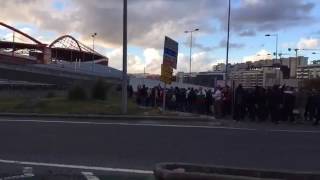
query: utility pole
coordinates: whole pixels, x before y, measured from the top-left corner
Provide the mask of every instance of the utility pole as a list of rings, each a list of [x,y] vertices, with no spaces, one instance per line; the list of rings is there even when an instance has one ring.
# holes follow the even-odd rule
[[[123,0],[123,65],[122,82],[122,112],[123,114],[127,114],[127,77],[127,0]]]
[[[229,57],[229,53],[230,37],[230,24],[231,8],[231,0],[229,0],[228,13],[228,23],[227,38],[227,44],[226,59],[225,75],[225,86],[229,85],[228,84],[228,71]]]

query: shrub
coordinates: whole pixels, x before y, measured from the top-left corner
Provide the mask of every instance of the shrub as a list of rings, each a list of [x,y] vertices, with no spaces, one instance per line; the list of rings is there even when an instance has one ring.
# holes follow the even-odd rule
[[[98,80],[94,85],[92,89],[92,98],[98,100],[105,100],[107,97],[108,86],[107,85],[103,80]]]
[[[68,99],[71,100],[79,101],[80,100],[85,100],[87,99],[87,95],[85,89],[78,85],[77,85],[73,87],[69,90],[68,95]]]

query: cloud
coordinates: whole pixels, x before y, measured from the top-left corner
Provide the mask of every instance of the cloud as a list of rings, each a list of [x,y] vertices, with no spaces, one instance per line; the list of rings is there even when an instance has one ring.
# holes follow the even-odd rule
[[[299,0],[245,0],[240,2],[240,6],[233,9],[232,14],[232,29],[235,31],[241,31],[250,28],[256,31],[267,31],[285,29],[296,26],[297,24],[301,25],[305,25],[313,22],[314,19],[312,18],[311,13],[315,6],[315,3]],[[226,19],[223,16],[222,19]]]
[[[261,50],[256,53],[256,54],[243,57],[243,62],[247,62],[250,61],[252,62],[264,59],[272,59],[272,55],[269,54],[272,54],[268,51],[264,49],[261,49]]]
[[[300,49],[305,49],[303,48],[310,49],[316,48],[320,46],[320,39],[308,38],[303,38],[298,42],[297,47]]]
[[[255,36],[256,34],[257,33],[253,30],[246,30],[239,32],[239,36],[246,37]]]
[[[197,52],[192,55],[192,72],[202,72],[212,70],[212,66],[217,63],[219,62],[213,58],[208,52]],[[178,71],[181,72],[187,72],[191,71],[189,69],[190,60],[189,56],[188,56],[184,54],[179,54],[178,67]]]
[[[161,51],[153,48],[148,48],[143,51],[143,57],[139,57],[132,54],[128,54],[128,73],[142,73],[146,66],[146,72],[152,74],[160,74],[161,70],[161,66],[163,59]],[[192,59],[192,68],[194,72],[207,71],[212,69],[212,65],[216,63],[220,62],[211,57],[209,53],[205,52],[198,52],[193,54]],[[122,48],[117,48],[106,54],[110,60],[110,66],[118,69],[122,69]],[[178,59],[178,67],[177,71],[181,72],[189,72],[189,56],[179,52]]]
[[[131,54],[128,54],[127,61],[128,72],[131,73],[143,73],[144,68],[144,64],[143,60],[139,57],[135,55]],[[123,59],[122,52],[122,48],[117,48],[107,53],[107,55],[109,58],[109,64],[110,66],[120,70],[122,70],[122,65]]]
[[[214,46],[208,46],[197,42],[197,38],[194,38],[193,41],[192,46],[193,48],[197,48],[198,50],[207,52],[212,51],[218,48]],[[190,43],[191,39],[189,37],[186,42],[183,43],[184,46],[189,47],[190,47]]]
[[[42,0],[13,0],[3,2],[0,8],[0,20],[9,23],[29,23],[34,25],[41,29],[56,31],[61,34],[77,32],[81,35],[81,39],[85,41],[90,41],[90,34],[94,32],[98,32],[97,42],[109,48],[116,48],[121,45],[122,33],[122,1],[116,0],[93,0],[89,1],[75,0],[70,0],[64,6],[62,10],[55,7],[55,0],[44,1]],[[179,0],[175,1],[169,0],[155,0],[151,1],[139,0],[129,1],[128,8],[128,33],[129,43],[133,45],[145,48],[161,48],[163,44],[163,39],[165,35],[177,38],[184,36],[184,30],[192,28],[190,25],[201,29],[201,34],[211,34],[216,30],[207,19],[218,14],[221,10],[212,11],[226,3],[222,0],[215,1],[207,0],[201,0],[197,1],[191,0]]]
[[[148,48],[144,50],[143,54],[145,59],[146,64],[146,72],[150,73],[151,74],[160,74],[161,70],[161,66],[163,59],[159,50],[152,48]]]
[[[142,48],[144,53],[140,56],[129,54],[128,59],[128,63],[133,67],[129,67],[130,71],[135,72],[142,71],[144,66],[144,62],[151,60],[157,65],[147,63],[147,69],[149,68],[151,72],[159,72],[159,67],[161,63],[161,54],[159,50],[163,45],[164,36],[166,35],[176,39],[185,38],[184,30],[195,28],[200,28],[199,36],[214,35],[217,31],[222,32],[226,31],[227,5],[227,1],[223,0],[133,0],[128,2],[128,36],[130,45]],[[78,0],[58,1],[64,3],[62,8],[57,8],[56,0],[12,0],[1,2],[0,11],[0,21],[13,25],[22,24],[29,24],[33,27],[38,28],[42,31],[46,30],[53,31],[60,35],[67,34],[77,34],[81,41],[86,44],[91,44],[90,34],[97,32],[98,34],[96,40],[97,44],[106,48],[113,48],[112,52],[107,53],[110,58],[110,64],[116,67],[121,68],[122,59],[120,46],[122,42],[122,1],[118,0],[92,0],[88,1],[82,0]],[[315,0],[314,2],[299,0],[240,0],[232,9],[231,18],[231,30],[236,32],[238,36],[254,36],[257,32],[278,31],[299,26],[305,26],[314,22]],[[208,44],[201,44],[195,41],[194,45],[200,52],[194,54],[195,68],[200,71],[208,69],[214,59],[208,52],[220,48],[226,48],[226,40],[218,42],[216,46]],[[179,65],[183,71],[188,71],[188,56],[182,54],[179,58]],[[231,42],[230,47],[240,49],[246,47],[245,43]],[[311,41],[301,40],[300,45],[308,47],[314,46]],[[45,34],[39,34],[41,40],[49,41]]]
[[[29,23],[34,25],[41,29],[51,30],[63,34],[76,32],[80,34],[81,40],[90,42],[90,35],[94,32],[98,32],[97,42],[106,47],[115,48],[121,46],[122,32],[122,1],[116,0],[92,0],[88,1],[78,0],[70,0],[63,4],[63,9],[56,7],[56,0],[12,0],[8,1],[3,1],[0,8],[0,20],[10,23]],[[212,25],[212,21],[217,21],[219,26],[226,27],[226,13],[227,1],[223,0],[153,0],[151,1],[141,0],[128,1],[128,36],[130,44],[144,48],[161,48],[163,44],[163,37],[167,35],[175,38],[184,37],[184,30],[196,27],[201,29],[201,35],[212,34],[216,32],[216,28]],[[239,6],[235,6],[232,10],[232,30],[239,32],[243,36],[253,35],[257,31],[265,31],[281,29],[309,23],[312,21],[311,13],[316,4],[299,0],[242,0]],[[201,47],[201,44],[198,49],[209,50],[211,47]]]
[[[229,45],[230,48],[236,49],[240,49],[245,47],[245,44],[240,43],[236,43],[230,42]],[[221,48],[226,48],[227,44],[227,40],[226,39],[222,39],[224,40],[221,40],[218,47]]]

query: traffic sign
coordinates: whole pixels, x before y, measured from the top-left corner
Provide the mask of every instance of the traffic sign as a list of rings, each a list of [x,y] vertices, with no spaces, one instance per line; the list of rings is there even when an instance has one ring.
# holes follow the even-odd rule
[[[162,81],[167,84],[171,84],[172,80],[173,69],[170,65],[164,64],[162,64],[161,67],[161,81]]]
[[[166,77],[171,77],[173,72],[173,68],[168,65],[164,64],[162,64],[161,67],[161,75],[165,76]]]
[[[170,38],[166,36],[165,38],[164,53],[163,60],[163,64],[169,65],[170,66],[175,69],[177,68],[178,49],[178,43]]]
[[[168,77],[161,76],[160,79],[160,80],[166,84],[171,84],[172,82],[172,78],[168,78]]]

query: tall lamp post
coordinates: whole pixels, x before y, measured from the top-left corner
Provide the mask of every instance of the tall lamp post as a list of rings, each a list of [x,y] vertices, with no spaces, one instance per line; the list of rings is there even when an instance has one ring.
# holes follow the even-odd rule
[[[225,76],[225,86],[229,85],[228,84],[228,70],[229,58],[229,54],[230,38],[230,26],[231,10],[231,0],[229,0],[228,9],[228,22],[227,37],[227,44],[226,57],[226,61]]]
[[[269,37],[275,37],[276,39],[276,50],[275,54],[276,58],[276,62],[278,59],[278,41],[279,37],[278,34],[267,34],[264,36]]]
[[[97,35],[97,33],[94,33],[91,35],[93,43],[92,44],[93,48],[92,61],[92,71],[94,71],[94,60],[95,56],[94,58],[95,50],[95,38]]]
[[[127,114],[127,0],[123,0],[123,63],[122,80],[122,112],[123,114]]]
[[[189,70],[190,76],[191,78],[192,68],[191,70],[192,58],[192,53],[193,39],[193,33],[197,31],[199,31],[198,27],[197,29],[191,30],[189,30],[185,31],[186,34],[190,33],[191,36],[190,41],[190,61],[189,64],[190,62],[189,66]]]

